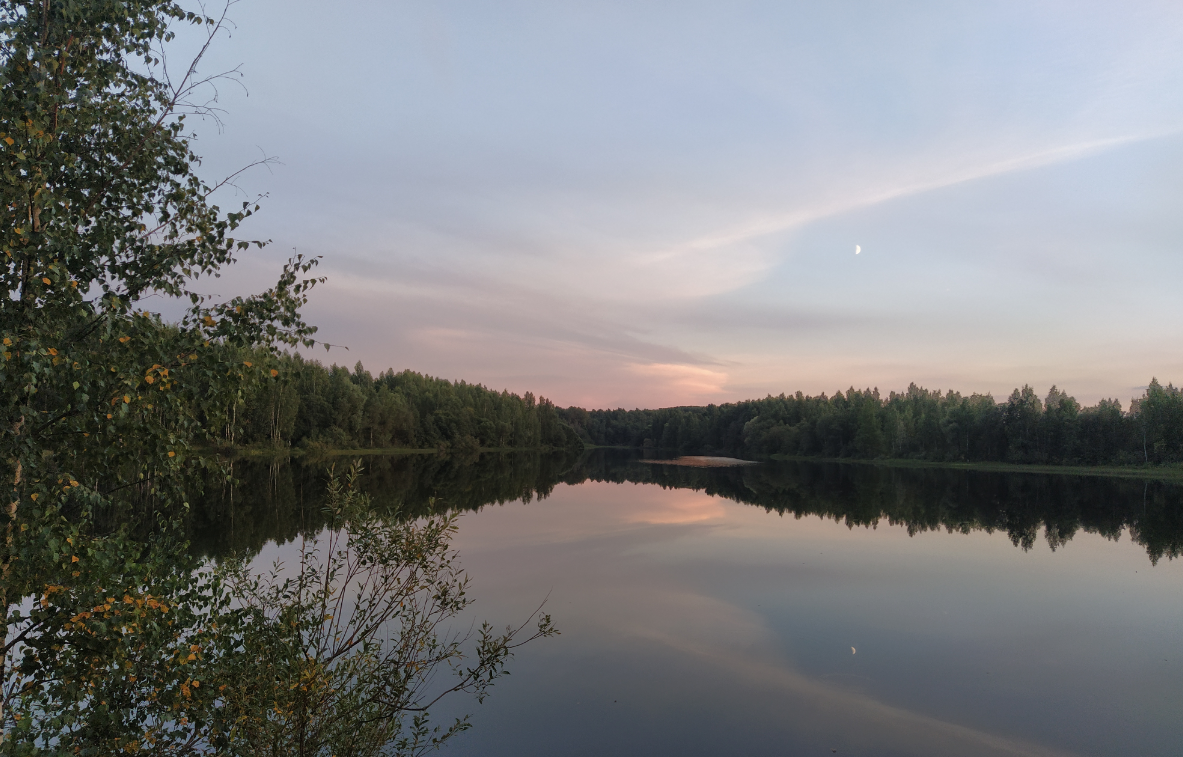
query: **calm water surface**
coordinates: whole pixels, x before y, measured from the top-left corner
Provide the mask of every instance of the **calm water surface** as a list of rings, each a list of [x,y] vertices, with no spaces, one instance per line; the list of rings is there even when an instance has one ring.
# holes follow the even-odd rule
[[[688,470],[649,465],[626,455],[601,453],[579,461],[495,456],[467,462],[430,458],[370,460],[367,486],[380,506],[412,512],[444,505],[466,510],[455,543],[473,579],[473,616],[502,625],[526,618],[544,597],[563,635],[524,648],[485,704],[456,699],[439,717],[471,712],[474,725],[445,751],[460,755],[722,755],[1177,755],[1183,753],[1183,561],[1183,487],[1156,482],[888,468],[863,465],[772,463],[745,469]],[[208,504],[195,541],[209,552],[260,548],[260,561],[284,555],[296,533],[316,531],[321,467],[245,468],[242,487]]]

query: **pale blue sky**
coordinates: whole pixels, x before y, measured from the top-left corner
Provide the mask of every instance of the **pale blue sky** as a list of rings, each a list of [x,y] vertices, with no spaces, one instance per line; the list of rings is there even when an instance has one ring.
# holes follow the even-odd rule
[[[801,390],[812,393],[854,386],[951,388],[1002,394],[1025,382],[1044,393],[1053,382],[1088,403],[1107,395],[1127,401],[1152,377],[1183,381],[1183,256],[1183,3],[596,2],[355,2],[329,12],[322,2],[246,0],[232,10],[239,28],[209,58],[207,70],[241,63],[250,96],[224,89],[225,131],[203,130],[200,148],[211,176],[267,151],[283,164],[244,179],[245,190],[270,194],[250,232],[275,244],[223,286],[259,287],[290,248],[322,256],[329,280],[308,309],[326,341],[350,346],[327,360],[414,370],[549,396],[560,404],[651,406],[731,400]]]

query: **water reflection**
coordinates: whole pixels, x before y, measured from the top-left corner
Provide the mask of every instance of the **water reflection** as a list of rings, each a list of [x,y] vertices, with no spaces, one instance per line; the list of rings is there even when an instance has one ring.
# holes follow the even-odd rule
[[[304,462],[239,460],[232,463],[233,485],[209,487],[192,509],[191,538],[194,550],[203,555],[254,554],[270,541],[281,543],[318,532],[325,524],[324,501],[326,484],[335,469],[338,473],[350,465],[348,456]],[[435,510],[462,511],[515,501],[529,502],[547,496],[579,459],[578,455],[490,454],[467,456],[432,455],[371,456],[363,459],[362,487],[377,514],[419,517]]]
[[[692,469],[649,465],[628,454],[603,449],[582,457],[500,456],[368,458],[364,488],[384,512],[418,515],[435,508],[475,511],[463,517],[455,544],[474,579],[474,618],[513,619],[528,615],[544,595],[563,636],[514,660],[513,673],[484,705],[456,701],[456,715],[474,711],[475,729],[450,745],[452,755],[730,754],[959,755],[1174,754],[1183,738],[1183,605],[1179,556],[1183,486],[1165,482],[829,464],[781,463],[734,469]],[[321,500],[329,463],[262,465],[237,463],[234,489],[214,492],[195,511],[194,542],[207,554],[264,550],[260,560],[290,557],[295,545],[264,545],[323,528]]]
[[[515,453],[457,457],[422,455],[366,458],[363,487],[380,513],[420,516],[433,510],[474,511],[487,505],[546,498],[559,483],[577,485],[587,481],[650,484],[667,489],[686,489],[796,517],[819,516],[855,526],[904,525],[911,535],[932,530],[1004,532],[1016,546],[1028,551],[1042,536],[1054,551],[1079,532],[1094,533],[1116,541],[1125,533],[1145,550],[1152,564],[1183,555],[1183,485],[1166,481],[832,463],[772,462],[756,466],[706,469],[647,464],[630,451],[596,450],[582,456]],[[307,462],[235,462],[236,486],[214,488],[193,508],[193,547],[201,554],[254,554],[269,541],[284,542],[322,528],[324,486],[333,466],[344,466],[345,458]],[[708,519],[720,506],[696,499],[694,505],[636,516],[682,523]]]

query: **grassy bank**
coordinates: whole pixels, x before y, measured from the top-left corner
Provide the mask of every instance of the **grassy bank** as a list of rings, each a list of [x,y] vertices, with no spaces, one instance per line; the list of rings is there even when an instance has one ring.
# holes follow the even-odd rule
[[[215,449],[217,453],[236,458],[257,459],[266,460],[311,457],[357,457],[448,454],[493,453],[518,453],[523,452],[546,453],[563,451],[559,448],[549,447],[514,448],[480,448],[462,451],[454,449],[443,451],[437,448],[414,448],[398,447],[376,448],[331,448],[315,446],[299,447],[236,447]]]
[[[771,459],[780,461],[823,462],[905,468],[933,468],[995,472],[1066,475],[1159,480],[1183,480],[1183,465],[1141,466],[1082,466],[1023,464],[995,462],[942,462],[902,459],[881,458],[873,459],[805,457],[780,455],[772,455]]]
[[[944,462],[894,458],[845,458],[772,455],[766,460],[844,464],[904,468],[929,468],[1010,473],[1021,473],[1159,480],[1183,481],[1183,465],[1091,466],[1047,465],[994,462]],[[239,458],[267,460],[291,458],[357,457],[418,455],[440,454],[441,450],[434,448],[387,447],[383,448],[329,448],[317,446],[279,447],[248,446],[218,449],[217,453]],[[472,450],[448,450],[447,454],[496,453],[546,453],[563,451],[553,447],[519,447],[483,448]],[[641,450],[625,446],[607,445],[587,445],[587,450],[598,449]]]

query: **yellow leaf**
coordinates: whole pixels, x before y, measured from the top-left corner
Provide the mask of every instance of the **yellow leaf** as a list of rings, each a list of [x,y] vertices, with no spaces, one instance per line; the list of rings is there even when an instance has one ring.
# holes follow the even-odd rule
[[[244,361],[244,365],[247,367],[252,367],[252,363],[248,361]]]
[[[131,337],[125,336],[121,337],[117,340],[121,343],[125,343],[129,341]]]
[[[168,453],[168,457],[173,458],[171,457],[175,457],[175,451],[169,451]]]
[[[278,376],[279,372],[277,370],[273,369],[270,372],[270,374],[273,378]]]
[[[130,402],[130,398],[128,395],[124,395],[123,400],[125,404],[129,404]]]
[[[52,281],[48,278],[43,276],[42,280],[44,284],[48,285],[52,285]]]
[[[48,350],[48,354],[52,356],[54,356],[58,355],[58,351],[54,348],[49,348]]]
[[[71,563],[75,563],[79,561],[79,558],[76,556],[72,556],[71,559]]]
[[[35,501],[36,501],[39,495],[40,494],[34,493],[30,495],[32,500]]]

